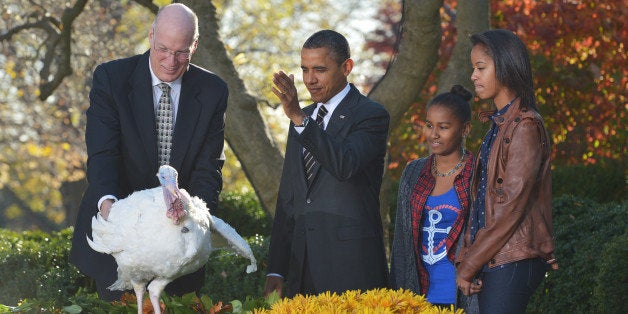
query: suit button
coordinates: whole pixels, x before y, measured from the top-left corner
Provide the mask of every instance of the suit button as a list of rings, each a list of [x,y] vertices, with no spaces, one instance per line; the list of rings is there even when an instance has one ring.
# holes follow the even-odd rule
[[[498,178],[497,181],[498,184],[500,184],[504,181],[503,180],[502,178]]]
[[[312,202],[310,198],[307,198],[306,201],[307,204],[310,204]]]
[[[495,259],[491,259],[490,262],[491,264],[495,264],[496,263]]]
[[[509,138],[505,138],[504,140],[506,143],[510,143],[510,139]]]

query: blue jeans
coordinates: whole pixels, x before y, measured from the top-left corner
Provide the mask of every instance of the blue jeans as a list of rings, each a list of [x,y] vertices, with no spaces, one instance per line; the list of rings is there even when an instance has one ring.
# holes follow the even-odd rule
[[[499,269],[481,273],[483,285],[479,297],[479,309],[481,314],[494,313],[525,313],[527,305],[531,296],[542,281],[547,270],[547,264],[540,258],[528,259],[502,265]]]

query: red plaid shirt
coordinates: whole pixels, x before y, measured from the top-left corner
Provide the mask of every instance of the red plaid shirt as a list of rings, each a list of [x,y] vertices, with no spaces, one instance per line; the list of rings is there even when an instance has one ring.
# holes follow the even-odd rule
[[[418,178],[417,182],[414,187],[411,198],[412,218],[412,230],[414,242],[415,260],[416,260],[420,284],[421,294],[427,294],[429,286],[429,276],[422,262],[422,241],[421,237],[422,233],[422,215],[428,196],[432,193],[436,180],[431,171],[434,155],[431,155],[429,159]],[[470,184],[473,166],[473,154],[468,151],[468,158],[462,171],[454,180],[454,187],[461,206],[461,212],[455,221],[449,233],[446,237],[447,258],[453,263],[455,256],[455,251],[456,244],[463,229],[469,211],[470,197]]]

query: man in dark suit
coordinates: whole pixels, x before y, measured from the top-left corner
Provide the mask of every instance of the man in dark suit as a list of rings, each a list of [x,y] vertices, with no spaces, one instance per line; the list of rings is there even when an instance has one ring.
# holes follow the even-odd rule
[[[189,8],[181,4],[172,4],[161,9],[149,32],[150,50],[144,54],[100,64],[94,72],[92,88],[90,94],[90,106],[87,112],[86,142],[88,154],[87,171],[88,187],[83,197],[75,227],[70,259],[83,273],[94,278],[100,298],[109,301],[118,300],[123,292],[106,289],[117,279],[117,266],[112,256],[96,252],[87,245],[86,236],[91,236],[91,218],[99,212],[106,219],[113,203],[118,199],[128,196],[131,192],[159,186],[156,174],[160,165],[166,162],[178,170],[179,185],[190,193],[203,199],[211,210],[215,211],[222,186],[221,170],[224,162],[224,116],[227,103],[228,91],[226,83],[217,76],[189,62],[198,45],[198,18]],[[198,271],[175,280],[165,288],[167,293],[178,295],[194,291],[198,292],[204,283],[204,267]],[[166,118],[173,120],[171,127],[158,130],[167,130],[171,139],[165,142],[157,130],[158,119],[157,109],[162,110],[160,98],[170,107]]]
[[[312,35],[304,44],[301,53],[301,65],[304,83],[315,103],[301,110],[293,77],[280,71],[273,76],[273,92],[279,97],[285,114],[291,120],[270,245],[268,271],[264,294],[274,291],[289,297],[299,294],[316,294],[326,291],[339,293],[352,289],[366,290],[387,285],[387,268],[379,206],[379,195],[383,172],[389,122],[389,116],[385,108],[361,94],[347,79],[353,67],[346,38],[334,31],[324,30]]]

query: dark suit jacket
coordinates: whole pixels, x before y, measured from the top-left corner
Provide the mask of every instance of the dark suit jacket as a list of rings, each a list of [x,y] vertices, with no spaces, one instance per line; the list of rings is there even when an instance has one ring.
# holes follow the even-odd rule
[[[301,134],[296,133],[292,123],[290,126],[270,246],[268,271],[287,277],[287,295],[291,296],[299,292],[305,257],[309,266],[317,292],[330,291],[339,293],[351,289],[367,289],[387,286],[387,266],[383,242],[382,226],[379,209],[379,195],[383,172],[389,122],[389,115],[381,105],[367,98],[351,84],[351,90],[334,111],[325,131],[313,123],[309,123]],[[310,187],[306,183],[303,161],[303,147],[307,148],[320,163]],[[314,103],[303,110],[310,116],[315,107]]]
[[[92,88],[90,94],[90,106],[87,112],[86,142],[88,155],[87,168],[88,187],[83,196],[75,226],[70,259],[82,272],[101,282],[117,278],[115,261],[111,256],[93,251],[86,242],[86,235],[91,236],[91,219],[98,212],[97,203],[101,197],[110,194],[122,199],[134,191],[160,186],[156,174],[158,170],[156,126],[148,53],[124,59],[116,60],[99,65],[94,72]],[[176,123],[174,130],[170,164],[178,171],[179,185],[190,193],[203,199],[213,212],[216,208],[219,194],[222,188],[221,168],[224,162],[224,116],[227,104],[228,92],[226,83],[216,75],[191,64],[183,76]]]

